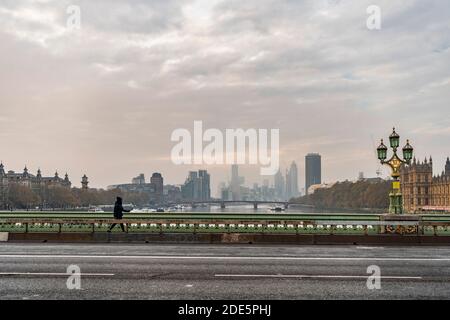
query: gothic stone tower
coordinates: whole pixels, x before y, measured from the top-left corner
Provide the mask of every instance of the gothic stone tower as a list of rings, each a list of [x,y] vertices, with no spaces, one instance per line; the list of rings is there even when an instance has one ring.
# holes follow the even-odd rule
[[[82,183],[82,190],[87,190],[88,188],[89,180],[88,182],[88,178],[85,174],[82,178],[81,185]]]
[[[402,183],[401,185],[403,197],[403,203],[405,211],[412,213],[420,209],[421,207],[431,205],[431,189],[433,177],[432,173],[433,171],[432,159],[428,160],[426,158],[423,162],[419,162],[414,159],[411,165],[403,167],[401,171],[401,179]]]
[[[3,163],[0,163],[0,209],[7,209],[8,203],[8,179],[5,172]]]
[[[447,157],[445,168],[445,175],[450,176],[450,157]]]
[[[450,159],[447,158],[445,169],[440,176],[433,177],[433,181],[431,190],[431,194],[432,198],[431,205],[435,207],[445,207],[450,208]]]

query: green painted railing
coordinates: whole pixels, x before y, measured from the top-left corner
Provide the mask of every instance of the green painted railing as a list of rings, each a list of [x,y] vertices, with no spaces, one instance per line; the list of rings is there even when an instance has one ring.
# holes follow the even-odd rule
[[[0,232],[21,233],[41,233],[54,232],[58,233],[75,232],[106,232],[112,223],[126,223],[127,232],[134,233],[174,233],[178,232],[201,233],[262,233],[305,234],[360,234],[365,235],[389,233],[424,235],[450,235],[450,217],[430,215],[412,216],[362,215],[357,214],[343,215],[280,214],[276,215],[218,214],[146,215],[144,219],[141,215],[128,215],[122,220],[99,218],[95,216],[78,215],[64,214],[63,218],[59,214],[49,217],[44,215],[8,216],[1,214],[0,219]],[[120,228],[116,227],[113,232],[121,232]]]

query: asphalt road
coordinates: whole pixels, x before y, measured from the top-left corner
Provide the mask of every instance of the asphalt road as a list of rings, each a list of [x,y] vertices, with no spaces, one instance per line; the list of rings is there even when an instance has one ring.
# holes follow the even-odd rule
[[[369,247],[347,246],[292,246],[152,245],[108,245],[0,244],[0,299],[450,299],[450,247]],[[67,269],[70,264],[79,266],[81,273],[81,290],[68,290],[66,283],[68,278]],[[381,273],[381,289],[367,289],[367,268],[372,265],[379,266]]]

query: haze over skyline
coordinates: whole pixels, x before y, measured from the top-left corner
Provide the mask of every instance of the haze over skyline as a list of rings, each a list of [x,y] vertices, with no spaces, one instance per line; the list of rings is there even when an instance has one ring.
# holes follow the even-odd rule
[[[84,172],[89,176],[92,188],[130,181],[140,173],[162,172],[166,183],[183,184],[189,170],[207,169],[212,178],[212,191],[230,175],[230,165],[179,166],[172,164],[170,153],[174,143],[170,141],[172,131],[179,128],[193,129],[194,120],[202,120],[206,128],[280,129],[280,157],[282,172],[295,160],[299,166],[299,186],[304,187],[304,156],[311,151],[322,154],[323,182],[356,178],[360,170],[373,177],[378,167],[375,150],[380,138],[387,138],[394,125],[402,138],[402,146],[409,137],[418,158],[433,156],[435,173],[440,173],[450,152],[450,119],[448,110],[450,98],[450,3],[436,0],[388,1],[313,0],[305,1],[278,0],[220,1],[202,0],[64,1],[39,0],[31,1],[3,0],[0,4],[0,157],[7,169],[22,170],[25,164],[33,174],[40,167],[45,175],[68,172],[73,183],[78,187]],[[369,30],[366,26],[367,6],[377,4],[382,12],[382,30]],[[72,4],[81,8],[81,30],[68,30],[66,10]],[[267,179],[259,176],[259,166],[241,167],[249,182]]]

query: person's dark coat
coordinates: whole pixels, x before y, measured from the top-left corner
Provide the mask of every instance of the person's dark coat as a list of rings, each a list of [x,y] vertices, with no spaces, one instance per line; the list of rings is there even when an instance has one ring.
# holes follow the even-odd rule
[[[125,210],[123,207],[122,203],[122,199],[119,197],[118,197],[115,203],[114,210],[114,218],[117,219],[122,219],[123,215],[123,212],[130,212],[129,210]]]

